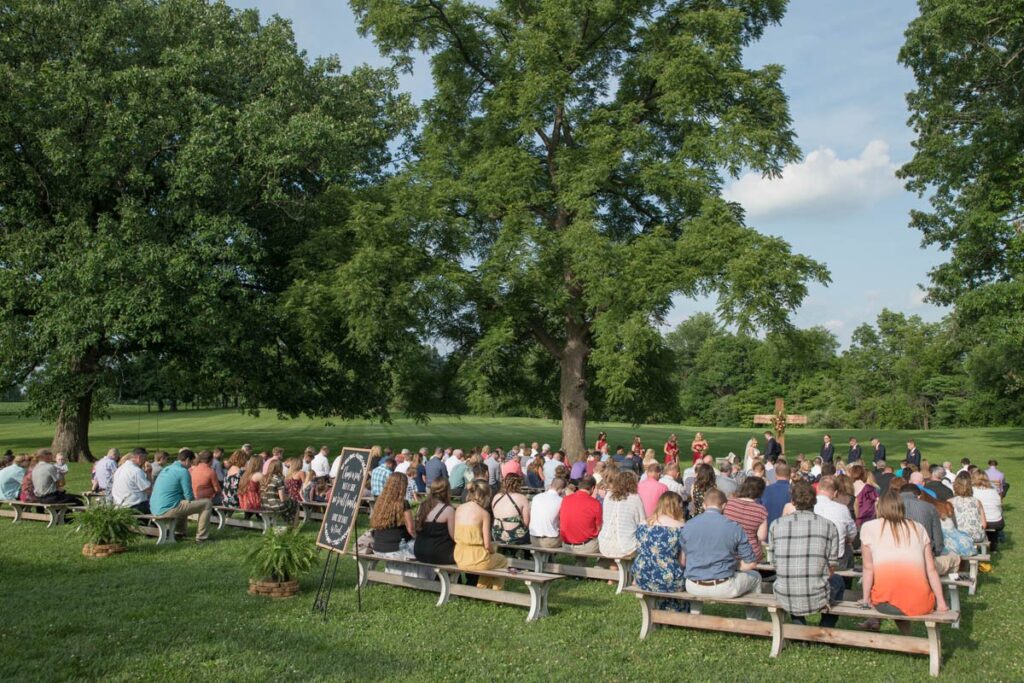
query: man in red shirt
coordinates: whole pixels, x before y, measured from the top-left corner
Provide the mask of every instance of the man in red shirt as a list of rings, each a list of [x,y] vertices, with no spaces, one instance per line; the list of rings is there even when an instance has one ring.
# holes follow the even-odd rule
[[[602,506],[592,495],[597,481],[591,476],[586,476],[581,479],[577,491],[563,499],[559,515],[559,529],[562,542],[573,551],[589,553],[599,553],[598,538],[602,523]],[[577,558],[577,565],[586,565],[586,558]]]

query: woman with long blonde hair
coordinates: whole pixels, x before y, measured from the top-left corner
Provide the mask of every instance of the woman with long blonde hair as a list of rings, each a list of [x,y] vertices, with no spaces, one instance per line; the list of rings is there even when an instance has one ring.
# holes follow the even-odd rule
[[[261,490],[260,485],[263,479],[262,469],[264,461],[258,456],[254,455],[247,462],[238,487],[238,499],[240,508],[247,511],[256,511],[260,509]],[[247,518],[251,515],[247,512]]]
[[[633,568],[635,582],[641,589],[658,592],[676,592],[685,590],[684,568],[682,564],[683,549],[682,534],[684,523],[684,502],[679,494],[667,490],[660,496],[650,517],[635,530],[638,542],[636,557]],[[682,604],[677,600],[666,600],[659,604],[659,609],[673,609],[681,612]]]
[[[491,499],[491,490],[488,482],[474,479],[467,484],[465,489],[466,501],[455,510],[454,527],[455,548],[454,555],[457,566],[467,572],[505,568],[508,563],[507,557],[496,553],[491,531],[491,515],[489,511]],[[504,584],[503,580],[479,575],[477,587],[501,590]]]

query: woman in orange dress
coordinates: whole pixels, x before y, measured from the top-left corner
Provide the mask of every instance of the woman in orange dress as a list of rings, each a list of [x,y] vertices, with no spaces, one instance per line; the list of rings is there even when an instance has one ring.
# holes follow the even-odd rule
[[[931,613],[948,611],[939,577],[935,567],[930,540],[926,529],[919,523],[906,517],[904,504],[898,491],[890,489],[879,500],[877,507],[877,518],[864,523],[860,531],[863,560],[862,582],[865,599],[879,612],[896,616],[919,616]],[[903,634],[910,634],[910,622],[896,619],[896,625]],[[861,627],[877,631],[877,620],[867,620]]]

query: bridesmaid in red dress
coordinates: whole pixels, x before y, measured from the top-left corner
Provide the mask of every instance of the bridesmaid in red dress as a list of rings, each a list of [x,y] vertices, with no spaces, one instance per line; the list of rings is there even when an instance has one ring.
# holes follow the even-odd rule
[[[664,446],[665,464],[666,466],[675,462],[678,460],[679,449],[677,435],[672,433],[669,439]]]
[[[697,463],[707,452],[709,445],[700,431],[695,436],[695,437],[691,445],[692,453],[693,463]]]

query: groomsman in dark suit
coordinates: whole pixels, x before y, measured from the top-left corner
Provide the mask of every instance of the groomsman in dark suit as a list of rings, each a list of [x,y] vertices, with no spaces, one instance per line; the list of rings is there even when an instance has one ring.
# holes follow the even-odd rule
[[[917,448],[914,440],[909,440],[907,443],[907,449],[906,462],[919,468],[920,468],[922,456],[920,450]]]
[[[870,440],[874,450],[873,461],[876,465],[880,462],[884,462],[886,459],[886,448],[877,437],[874,437]]]
[[[765,431],[764,435],[766,439],[766,444],[764,454],[766,460],[774,464],[782,454],[782,450],[781,446],[775,438],[773,433],[770,431]]]
[[[820,451],[820,455],[823,463],[832,463],[834,458],[834,447],[832,443],[830,434],[825,434],[823,439],[824,443]]]
[[[862,450],[858,443],[856,438],[851,437],[849,440],[849,445],[850,443],[848,454],[847,463],[851,463],[862,460]]]

